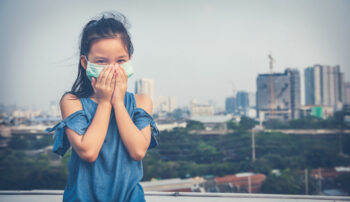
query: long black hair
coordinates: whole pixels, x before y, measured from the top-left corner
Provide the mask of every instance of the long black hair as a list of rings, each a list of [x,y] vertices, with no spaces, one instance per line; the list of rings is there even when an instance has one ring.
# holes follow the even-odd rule
[[[102,39],[113,38],[119,36],[128,53],[130,58],[132,55],[134,50],[129,33],[128,34],[127,28],[129,28],[129,24],[126,18],[123,14],[116,12],[105,12],[98,19],[94,19],[88,22],[85,26],[83,30],[81,35],[80,48],[80,56],[84,55],[87,57],[90,51],[92,44],[98,40]],[[93,93],[93,89],[91,83],[86,74],[86,70],[84,69],[81,63],[80,57],[79,56],[78,74],[76,79],[70,91],[65,92],[65,94],[70,93],[74,95],[78,98],[87,97],[91,96]]]

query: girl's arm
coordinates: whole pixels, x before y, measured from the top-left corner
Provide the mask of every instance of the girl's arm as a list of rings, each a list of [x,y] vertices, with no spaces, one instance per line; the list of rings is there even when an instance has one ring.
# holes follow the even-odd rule
[[[148,148],[150,144],[151,138],[151,129],[150,125],[149,125],[141,130],[139,130],[131,119],[125,107],[124,102],[115,102],[113,105],[114,110],[119,132],[123,142],[132,158],[137,161],[142,160],[146,154]],[[152,114],[152,102],[149,97],[145,95],[140,94],[135,96],[136,102],[137,107],[143,108],[147,113]]]
[[[68,139],[72,146],[79,156],[82,159],[89,162],[94,162],[97,158],[106,136],[108,128],[112,106],[110,101],[113,93],[115,82],[115,68],[109,67],[111,68],[105,68],[101,73],[97,81],[93,77],[92,83],[96,96],[98,100],[98,104],[97,109],[91,123],[86,131],[84,135],[79,135],[71,129],[67,127],[65,129]],[[71,94],[66,94],[62,99],[60,104],[62,116],[63,119],[76,111],[81,110],[82,106],[79,100],[75,96]]]

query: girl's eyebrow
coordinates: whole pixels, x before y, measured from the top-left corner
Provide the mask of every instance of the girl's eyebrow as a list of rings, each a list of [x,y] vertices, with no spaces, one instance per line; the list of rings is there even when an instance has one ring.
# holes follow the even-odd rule
[[[95,59],[108,59],[108,58],[100,56],[96,56]]]
[[[106,57],[100,56],[96,56],[95,59],[103,59],[108,60],[108,58]],[[122,55],[117,58],[119,59],[124,58],[128,56],[126,55]]]
[[[118,59],[121,58],[127,57],[127,55],[122,55],[118,57]]]

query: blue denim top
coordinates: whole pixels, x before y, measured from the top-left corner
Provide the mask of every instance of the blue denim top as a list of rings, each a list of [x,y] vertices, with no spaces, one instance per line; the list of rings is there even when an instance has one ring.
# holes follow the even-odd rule
[[[112,111],[108,130],[103,144],[97,159],[92,164],[81,159],[73,149],[68,167],[69,174],[67,184],[64,191],[63,201],[145,201],[143,189],[139,183],[143,176],[142,161],[136,161],[131,158],[120,136],[116,122],[114,111]],[[97,103],[89,98],[80,98],[84,110],[78,110],[67,117],[52,128],[46,128],[47,133],[53,131],[55,140],[53,148],[53,152],[63,156],[70,147],[70,143],[65,133],[65,127],[68,127],[80,135],[84,135],[93,118],[97,108]],[[134,96],[135,95],[126,91],[124,103],[127,110],[131,118],[135,124],[140,130],[151,124],[151,141],[149,149],[159,145],[154,137],[160,134],[153,119],[148,113],[141,108],[137,108]]]

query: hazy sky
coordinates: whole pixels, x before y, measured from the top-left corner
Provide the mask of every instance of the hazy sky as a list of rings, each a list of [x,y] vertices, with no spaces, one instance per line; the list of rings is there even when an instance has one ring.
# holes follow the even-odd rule
[[[345,73],[346,81],[350,81],[350,1],[331,0],[327,1],[315,0],[287,1],[283,0],[269,1],[258,0],[254,1],[206,1],[202,0],[194,1],[155,1],[151,0],[145,1],[52,1],[0,0],[0,57],[1,63],[0,96],[0,104],[32,105],[34,108],[47,109],[50,101],[57,101],[63,92],[70,89],[76,77],[77,71],[79,37],[83,27],[88,21],[104,11],[116,10],[126,15],[132,25],[130,30],[135,49],[133,60],[135,75],[129,79],[129,91],[133,92],[135,79],[142,78],[152,78],[155,82],[155,95],[169,95],[176,96],[179,105],[187,105],[193,97],[204,103],[211,99],[219,106],[224,106],[225,97],[232,95],[234,89],[256,92],[256,78],[259,73],[268,73],[269,62],[267,55],[271,52],[276,61],[275,72],[282,72],[286,67],[299,68],[303,77],[303,69],[314,64],[334,65],[339,64]]]

